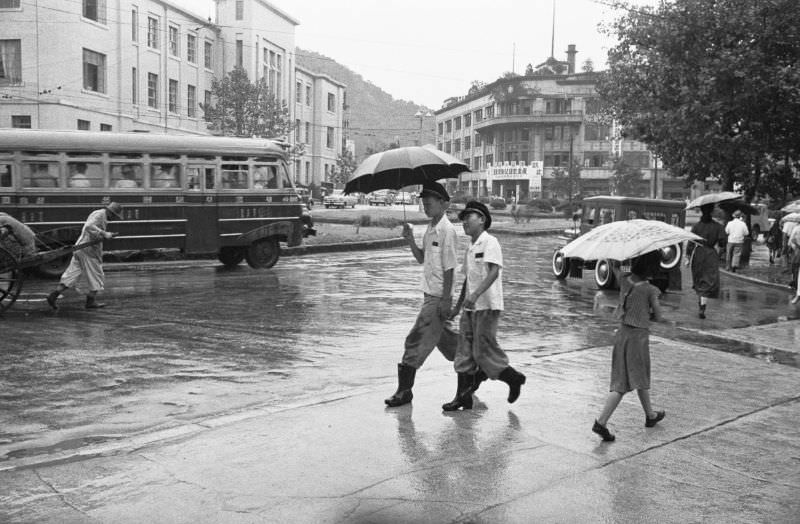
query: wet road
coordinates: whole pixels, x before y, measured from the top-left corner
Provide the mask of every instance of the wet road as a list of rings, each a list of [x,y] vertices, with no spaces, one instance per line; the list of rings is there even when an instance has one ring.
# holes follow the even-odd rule
[[[272,270],[254,271],[243,265],[231,271],[203,263],[187,267],[107,273],[106,310],[86,312],[80,296],[68,292],[57,313],[49,312],[43,299],[53,282],[27,281],[21,300],[0,321],[3,358],[0,362],[0,460],[122,437],[133,432],[162,427],[258,405],[280,405],[378,382],[391,382],[406,333],[412,323],[421,299],[418,287],[420,269],[406,248],[379,251],[325,254],[283,259]],[[518,369],[536,365],[536,358],[610,344],[615,322],[609,315],[618,293],[597,291],[588,273],[583,280],[556,281],[550,273],[550,254],[561,243],[557,238],[501,236],[506,262],[504,285],[507,309],[500,326],[500,341]],[[796,357],[763,350],[745,342],[734,347],[705,333],[709,330],[769,323],[790,313],[784,292],[724,279],[723,299],[711,302],[708,320],[697,320],[695,298],[685,274],[683,291],[662,298],[666,316],[677,321],[677,326],[658,325],[654,333],[796,366]],[[434,354],[426,365],[447,366],[443,358]]]

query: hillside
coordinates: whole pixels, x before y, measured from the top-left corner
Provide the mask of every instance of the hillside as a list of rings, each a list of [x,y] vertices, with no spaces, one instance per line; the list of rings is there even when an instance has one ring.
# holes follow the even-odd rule
[[[419,110],[425,111],[429,109],[409,101],[397,100],[377,86],[366,80],[359,74],[332,59],[318,53],[296,48],[297,65],[314,72],[324,74],[346,84],[348,111],[344,114],[350,123],[350,138],[355,141],[357,160],[363,160],[367,148],[377,151],[383,150],[392,142],[399,140],[402,146],[415,144],[419,137],[419,119],[413,115]],[[433,130],[434,118],[426,118],[424,122],[423,143],[432,143],[434,139]]]

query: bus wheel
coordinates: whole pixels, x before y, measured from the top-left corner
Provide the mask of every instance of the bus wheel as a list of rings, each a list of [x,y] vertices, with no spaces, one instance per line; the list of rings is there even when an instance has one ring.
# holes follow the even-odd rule
[[[614,288],[616,281],[612,263],[609,259],[602,259],[597,261],[595,269],[595,279],[597,286],[601,289],[610,289]]]
[[[245,254],[245,258],[248,264],[254,269],[269,268],[273,267],[279,258],[280,251],[279,244],[276,238],[272,237],[268,237],[254,242],[248,247]]]
[[[244,258],[244,249],[240,247],[230,246],[220,247],[220,250],[218,256],[219,261],[226,266],[231,267],[238,265]]]
[[[569,268],[569,259],[563,255],[563,254],[560,250],[556,250],[553,255],[552,262],[552,270],[554,275],[557,279],[562,280],[566,278],[568,274]]]
[[[667,247],[661,249],[661,256],[660,267],[667,270],[673,269],[674,267],[678,266],[682,257],[682,248],[680,244],[678,244]]]
[[[66,255],[64,256],[47,262],[36,267],[36,271],[40,276],[51,279],[55,279],[60,277],[70,264],[71,259],[71,255]]]

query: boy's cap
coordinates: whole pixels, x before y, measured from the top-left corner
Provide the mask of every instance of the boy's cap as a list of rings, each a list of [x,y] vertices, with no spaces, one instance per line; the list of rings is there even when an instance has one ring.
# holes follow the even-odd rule
[[[450,198],[445,188],[440,183],[430,181],[423,184],[422,190],[420,193],[420,197],[431,196],[437,197],[444,201],[449,201]]]
[[[739,218],[743,216],[743,213],[739,210],[737,210],[733,212],[733,217],[735,218]]]
[[[459,213],[458,217],[461,221],[469,213],[477,213],[483,216],[485,220],[484,225],[484,229],[487,230],[490,228],[492,220],[491,215],[488,209],[484,204],[477,201],[471,201],[466,204],[464,209]]]

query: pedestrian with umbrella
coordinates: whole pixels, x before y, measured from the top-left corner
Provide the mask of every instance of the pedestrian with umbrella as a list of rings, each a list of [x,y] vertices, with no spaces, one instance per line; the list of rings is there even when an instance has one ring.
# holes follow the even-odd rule
[[[719,250],[723,249],[727,239],[723,226],[713,219],[712,214],[714,207],[713,203],[701,205],[701,220],[692,226],[691,232],[703,238],[701,242],[688,244],[686,265],[691,265],[693,287],[698,297],[698,315],[700,319],[706,319],[707,298],[718,299],[720,291],[719,258]]]
[[[422,185],[421,197],[425,214],[431,219],[423,236],[422,248],[417,245],[411,224],[406,223],[403,227],[403,236],[408,243],[417,262],[423,265],[422,288],[424,299],[414,325],[405,340],[403,357],[398,365],[398,386],[396,392],[384,401],[388,407],[397,407],[411,402],[416,373],[436,346],[449,362],[454,360],[459,337],[446,327],[446,321],[451,317],[453,277],[457,261],[457,248],[458,242],[456,230],[445,214],[450,198],[444,187],[437,182],[428,182]]]

